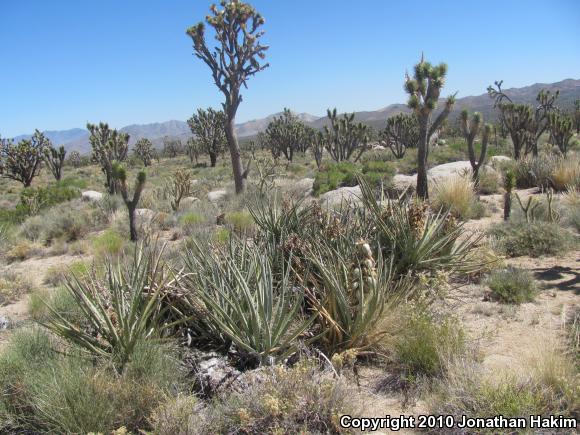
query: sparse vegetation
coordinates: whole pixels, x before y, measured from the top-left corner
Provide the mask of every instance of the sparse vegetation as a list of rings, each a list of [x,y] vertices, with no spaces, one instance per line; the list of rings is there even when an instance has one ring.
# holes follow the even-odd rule
[[[534,300],[537,292],[536,284],[532,275],[527,271],[512,267],[507,267],[509,268],[493,271],[486,280],[486,283],[492,292],[493,298],[505,303],[520,304],[526,302],[530,302]]]

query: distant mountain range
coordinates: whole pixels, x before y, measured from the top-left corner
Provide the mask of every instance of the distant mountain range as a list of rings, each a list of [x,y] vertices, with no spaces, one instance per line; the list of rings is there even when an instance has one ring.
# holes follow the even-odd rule
[[[559,89],[560,93],[558,101],[559,106],[566,109],[571,108],[575,100],[580,99],[580,80],[574,79],[567,79],[562,81],[548,84],[540,83],[520,88],[511,88],[504,91],[514,102],[531,104],[535,103],[536,96],[541,89],[546,89],[553,92]],[[139,138],[147,137],[158,147],[162,147],[164,136],[186,140],[192,135],[186,121],[173,120],[167,122],[147,124],[135,124],[124,127],[120,130],[130,135],[130,145],[134,144]],[[44,131],[45,135],[55,144],[64,146],[68,151],[76,150],[82,153],[88,153],[90,149],[88,130],[75,128],[70,130],[56,131]],[[493,107],[493,101],[486,93],[476,96],[470,96],[457,99],[450,119],[456,119],[460,111],[465,108],[481,112],[486,120],[496,120],[497,114]],[[375,111],[363,111],[355,113],[355,119],[377,128],[382,128],[388,118],[398,113],[410,111],[405,104],[393,104]],[[261,119],[248,121],[237,125],[237,132],[240,138],[249,138],[265,130],[270,121],[281,114],[280,112]],[[301,113],[296,115],[306,124],[319,130],[329,123],[326,116],[320,117],[305,113]],[[13,138],[17,141],[31,136],[30,135],[23,135]]]

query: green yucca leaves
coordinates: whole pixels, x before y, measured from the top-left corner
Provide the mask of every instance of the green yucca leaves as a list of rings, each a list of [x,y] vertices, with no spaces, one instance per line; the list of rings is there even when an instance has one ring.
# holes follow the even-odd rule
[[[484,235],[466,235],[462,222],[454,222],[448,212],[432,213],[428,211],[424,213],[424,219],[420,229],[415,229],[409,211],[412,204],[407,199],[390,200],[379,203],[376,199],[372,190],[363,179],[359,179],[363,203],[370,216],[377,233],[377,238],[386,257],[392,257],[396,272],[401,275],[440,271],[452,273],[473,273],[479,270],[482,265],[470,260],[470,253]]]
[[[238,349],[256,358],[261,362],[271,362],[283,359],[297,350],[297,339],[313,321],[313,317],[306,319],[300,313],[304,294],[290,282],[289,269],[284,266],[281,277],[274,277],[271,253],[259,247],[249,245],[247,241],[232,240],[229,247],[220,249],[213,247],[209,251],[195,244],[184,260],[187,272],[184,277],[184,292],[191,302],[191,311],[197,324],[206,326],[205,336],[214,339],[233,342]]]
[[[97,356],[111,358],[121,373],[139,341],[158,337],[162,329],[174,325],[162,325],[160,320],[164,312],[160,307],[160,302],[164,297],[165,291],[174,281],[173,275],[168,272],[161,261],[162,250],[146,249],[143,244],[136,246],[132,260],[127,267],[119,259],[114,263],[110,259],[106,265],[106,280],[102,281],[95,277],[79,277],[73,274],[66,279],[65,288],[72,296],[84,315],[85,324],[80,324],[66,317],[48,305],[54,317],[42,325],[57,335],[87,351]]]

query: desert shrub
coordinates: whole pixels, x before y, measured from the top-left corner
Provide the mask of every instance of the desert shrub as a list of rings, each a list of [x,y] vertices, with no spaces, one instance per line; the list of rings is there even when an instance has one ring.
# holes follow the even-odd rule
[[[114,195],[104,194],[101,200],[95,202],[94,206],[96,210],[95,216],[97,221],[102,224],[107,224],[111,222],[112,218],[117,211],[123,209],[124,205],[122,199],[119,195]]]
[[[580,188],[580,159],[568,156],[568,158],[559,160],[553,169],[550,179],[552,187],[557,191],[564,191],[568,188]]]
[[[229,229],[221,227],[218,227],[213,234],[213,240],[217,243],[221,245],[222,245],[228,242],[231,236],[231,233]]]
[[[38,322],[43,323],[54,317],[49,307],[51,307],[57,313],[68,319],[75,319],[81,325],[84,321],[84,317],[80,308],[71,294],[62,287],[59,287],[53,290],[40,289],[31,293],[28,304],[28,310],[32,319]]]
[[[109,229],[104,231],[101,235],[97,236],[93,239],[92,244],[93,251],[96,256],[117,256],[122,252],[125,245],[125,241],[123,237],[117,232]]]
[[[472,417],[492,417],[496,416],[528,418],[532,415],[549,415],[547,414],[574,416],[580,411],[578,392],[580,378],[576,369],[558,352],[547,350],[538,362],[532,362],[525,376],[520,377],[510,374],[500,379],[490,379],[482,368],[470,360],[462,359],[453,361],[443,378],[436,384],[429,408],[430,413],[441,415],[453,415],[459,420],[463,414]],[[489,430],[483,429],[474,433],[497,433],[497,429]]]
[[[313,187],[313,192],[315,196],[334,190],[340,187],[357,185],[356,175],[360,174],[360,170],[356,164],[349,162],[342,162],[338,163],[329,163],[320,168],[320,169],[316,175]]]
[[[199,214],[192,212],[188,212],[183,214],[179,218],[179,222],[180,226],[184,228],[187,232],[193,229],[198,226],[203,225],[205,220],[204,217]]]
[[[0,306],[16,301],[23,295],[30,292],[32,290],[33,286],[31,282],[23,276],[15,272],[8,271],[0,275]]]
[[[554,223],[544,222],[527,223],[523,222],[504,222],[494,225],[489,229],[488,234],[493,237],[498,250],[503,254],[509,257],[527,256],[556,255],[563,254],[574,247],[577,243],[569,231]]]
[[[561,201],[562,211],[562,215],[561,221],[567,225],[573,228],[578,232],[580,232],[580,188],[569,188],[562,194]]]
[[[473,182],[461,176],[452,176],[444,179],[436,183],[433,189],[433,204],[437,209],[448,210],[456,217],[464,219],[468,219],[472,216],[472,212],[476,201]]]
[[[463,143],[462,147],[444,145],[440,146],[433,147],[429,155],[429,162],[431,166],[434,166],[442,164],[451,162],[464,160],[466,152],[465,151],[467,147]]]
[[[235,211],[233,212],[227,213],[225,219],[228,224],[232,226],[233,230],[238,234],[243,234],[251,231],[254,226],[254,221],[251,214],[245,211]]]
[[[148,429],[147,417],[160,401],[180,379],[180,373],[171,351],[164,347],[141,344],[136,348],[133,359],[122,376],[116,375],[110,366],[103,364],[96,365],[73,352],[64,357],[58,350],[58,345],[44,333],[36,330],[30,331],[25,330],[17,333],[0,356],[0,401],[4,406],[0,410],[0,428],[12,433],[86,433],[93,432],[108,433],[123,426],[129,430]]]
[[[152,419],[155,432],[161,435],[171,434],[238,433],[258,434],[269,433],[343,433],[337,422],[341,414],[357,415],[361,412],[356,406],[355,393],[349,389],[341,378],[335,379],[329,372],[321,371],[314,363],[302,362],[292,369],[280,366],[261,369],[259,377],[262,381],[251,380],[247,388],[240,392],[235,392],[223,396],[205,406],[201,406],[194,398],[182,397],[163,405],[154,412]]]
[[[29,240],[36,241],[40,241],[49,245],[58,240],[69,242],[75,241],[80,239],[86,235],[92,227],[92,216],[90,211],[83,207],[83,203],[75,202],[64,205],[58,205],[46,211],[39,215],[30,217],[24,221],[21,227],[22,234]]]
[[[479,174],[479,180],[477,186],[477,190],[480,194],[485,195],[494,194],[499,192],[500,184],[500,178],[498,174],[495,170],[488,169],[487,167],[483,167]]]
[[[458,320],[448,317],[438,321],[434,315],[428,311],[419,309],[409,314],[396,340],[393,358],[394,362],[403,372],[407,378],[411,377],[426,376],[431,377],[441,375],[444,371],[449,360],[459,356],[465,352],[465,337]]]
[[[23,261],[34,256],[39,254],[42,248],[37,245],[26,240],[21,240],[14,243],[8,250],[5,255],[8,262]]]
[[[513,162],[514,168],[514,172],[516,176],[516,186],[519,188],[544,187],[549,187],[551,184],[551,179],[554,169],[559,161],[559,157],[542,154],[540,156],[534,157],[527,156]]]
[[[395,169],[392,163],[383,161],[374,160],[365,162],[362,169],[363,178],[372,186],[380,186],[382,185],[386,187],[390,185],[393,177],[395,173]]]
[[[88,264],[84,261],[76,261],[67,265],[57,265],[49,267],[46,272],[43,281],[45,284],[56,287],[64,283],[68,275],[73,274],[79,277],[83,277],[88,276],[90,269]]]
[[[17,207],[24,215],[33,215],[37,213],[42,209],[80,197],[81,194],[79,188],[69,184],[60,182],[44,187],[30,187],[23,189],[20,195],[20,201]]]
[[[493,298],[505,303],[519,304],[525,302],[530,302],[534,300],[537,293],[536,283],[533,276],[528,271],[509,266],[508,268],[497,270],[491,273],[484,283],[491,289]]]

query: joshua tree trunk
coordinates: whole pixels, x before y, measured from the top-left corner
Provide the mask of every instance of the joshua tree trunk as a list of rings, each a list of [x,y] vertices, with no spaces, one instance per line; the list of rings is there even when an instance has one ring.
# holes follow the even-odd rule
[[[234,178],[235,190],[236,194],[242,193],[245,188],[245,178],[247,174],[244,171],[241,158],[241,153],[238,142],[237,135],[235,131],[235,112],[233,114],[229,112],[225,127],[226,135],[230,152]]]
[[[210,161],[210,165],[211,167],[215,167],[217,162],[217,153],[211,152],[209,153]]]
[[[133,241],[137,241],[138,237],[136,228],[135,223],[135,206],[128,206],[129,219],[130,233],[130,240]]]
[[[512,196],[511,191],[509,191],[504,194],[504,221],[508,221],[510,217],[511,212],[511,208]]]
[[[422,122],[420,129],[420,139],[418,145],[417,170],[417,195],[421,198],[425,200],[429,198],[428,191],[427,164],[427,154],[429,138],[428,135],[428,126]]]

